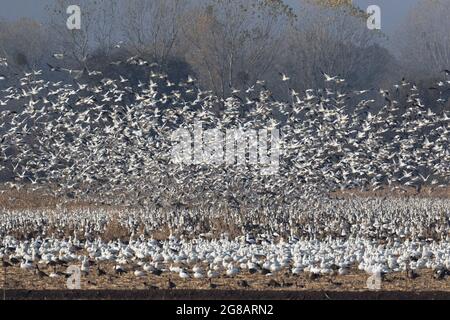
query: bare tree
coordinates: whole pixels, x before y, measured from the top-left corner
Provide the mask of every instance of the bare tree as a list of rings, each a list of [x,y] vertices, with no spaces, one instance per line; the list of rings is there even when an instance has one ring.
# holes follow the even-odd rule
[[[181,17],[186,6],[187,1],[179,0],[130,0],[125,3],[124,13],[123,31],[129,45],[134,52],[142,56],[148,57],[161,64],[165,64],[172,53],[179,39]]]
[[[98,44],[98,48],[103,51],[108,57],[111,53],[111,51],[115,49],[118,43],[120,26],[119,21],[118,23],[120,8],[119,3],[115,0],[106,0],[99,4],[96,11],[96,18],[94,39]]]
[[[410,12],[408,17],[404,25],[398,34],[396,41],[399,45],[401,62],[402,61],[406,69],[409,70],[410,76],[419,77],[435,76],[444,70],[450,68],[450,18],[450,7],[448,1],[444,0],[421,0]]]
[[[117,0],[79,0],[78,4],[80,7],[82,15],[81,24],[81,29],[70,30],[66,27],[66,23],[68,16],[66,10],[73,3],[69,0],[56,0],[48,9],[50,12],[50,27],[60,45],[60,49],[65,52],[66,56],[79,67],[87,67],[88,56],[95,50],[101,49],[107,55],[117,41],[116,37],[118,4]]]
[[[325,83],[321,71],[344,78],[354,85],[368,85],[384,73],[387,63],[386,58],[391,58],[387,50],[381,47],[382,36],[379,31],[369,30],[366,26],[366,20],[350,5],[328,6],[309,4],[310,0],[306,0],[302,7],[302,11],[298,13],[298,18],[286,34],[281,56],[279,62],[279,68],[289,74],[292,80],[291,84],[301,89],[308,87],[321,87]]]
[[[36,69],[43,65],[44,61],[47,56],[50,49],[53,45],[52,39],[48,33],[46,27],[36,21],[29,19],[22,19],[12,22],[0,21],[0,56],[8,58],[9,69],[16,73],[25,70]]]
[[[228,94],[231,88],[250,83],[263,76],[271,67],[277,54],[276,48],[280,45],[281,34],[289,20],[293,16],[292,12],[282,1],[242,0],[213,0],[205,4],[195,5],[190,8],[190,12],[185,17],[183,26],[184,36],[186,40],[186,59],[197,73],[204,76],[200,79],[204,86],[212,89],[220,95],[224,96]]]

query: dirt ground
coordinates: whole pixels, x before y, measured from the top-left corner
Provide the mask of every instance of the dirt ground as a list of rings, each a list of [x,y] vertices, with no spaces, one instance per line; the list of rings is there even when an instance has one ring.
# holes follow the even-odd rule
[[[261,274],[242,273],[235,277],[231,278],[225,276],[213,279],[192,279],[184,280],[179,278],[177,274],[164,273],[159,276],[149,274],[145,277],[137,278],[132,271],[120,276],[114,274],[112,266],[101,266],[108,274],[99,277],[95,272],[81,276],[81,290],[161,290],[168,289],[169,279],[175,286],[174,290],[213,290],[217,291],[226,290],[288,291],[301,292],[316,291],[339,292],[359,292],[368,290],[367,286],[368,274],[354,269],[349,275],[333,275],[321,276],[313,281],[306,272],[296,277],[287,273],[269,277]],[[444,291],[450,293],[450,276],[440,280],[434,279],[432,270],[424,270],[418,273],[418,278],[410,279],[403,273],[394,273],[386,275],[381,283],[381,291],[415,292],[422,292],[429,291],[440,292]],[[65,277],[54,278],[46,277],[40,277],[32,272],[15,267],[7,269],[6,280],[3,269],[0,278],[1,287],[10,290],[67,290]],[[51,270],[42,269],[48,274]]]
[[[41,278],[28,271],[14,268],[8,270],[6,285],[3,272],[0,280],[5,288],[0,299],[13,300],[21,299],[42,300],[59,300],[63,299],[80,300],[98,299],[103,300],[241,300],[346,300],[373,299],[446,299],[450,300],[450,276],[440,280],[434,279],[431,270],[422,271],[416,279],[409,279],[403,274],[389,274],[382,281],[380,290],[369,290],[366,283],[368,278],[366,273],[353,271],[353,274],[342,276],[324,276],[314,280],[310,280],[307,273],[299,276],[281,275],[274,277],[259,275],[243,274],[234,278],[225,277],[214,279],[210,282],[208,279],[196,280],[192,279],[184,280],[175,275],[169,278],[168,274],[159,276],[151,275],[141,278],[136,278],[131,272],[120,276],[112,275],[98,276],[92,273],[81,278],[81,290],[67,290],[65,277],[53,279],[46,277]],[[167,288],[169,280],[177,286],[171,289]],[[244,287],[243,280],[249,285]]]
[[[0,184],[0,208],[12,210],[54,208],[62,204],[61,200],[52,196],[33,191],[26,188],[20,191],[14,190],[9,190]],[[432,187],[424,186],[419,193],[414,187],[403,187],[394,189],[390,188],[382,188],[375,191],[363,191],[355,189],[351,190],[330,192],[330,197],[344,198],[351,197],[399,197],[438,198],[450,198],[450,186],[446,187]],[[67,208],[90,207],[95,204],[79,200],[70,200],[66,199],[62,206]],[[103,205],[96,203],[95,206],[98,207]],[[111,206],[106,205],[103,207],[111,208]],[[120,208],[115,205],[114,208]]]
[[[414,292],[392,291],[349,291],[345,292],[333,291],[289,291],[281,290],[277,291],[263,290],[258,291],[254,290],[218,290],[213,293],[209,290],[169,290],[166,289],[162,290],[55,290],[8,290],[3,292],[5,300],[202,300],[266,300],[264,301],[273,300],[450,300],[450,292],[432,292],[428,291]]]

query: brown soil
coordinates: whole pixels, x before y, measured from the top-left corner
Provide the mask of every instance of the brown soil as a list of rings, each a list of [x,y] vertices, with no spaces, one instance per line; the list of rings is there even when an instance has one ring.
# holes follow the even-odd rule
[[[65,199],[62,203],[61,199],[25,188],[19,191],[6,189],[0,185],[0,208],[13,210],[28,209],[36,209],[55,208],[60,205],[68,208],[93,207],[91,206],[113,208],[110,206],[78,200]],[[382,188],[375,191],[368,190],[364,191],[355,189],[353,190],[337,191],[330,194],[333,197],[416,197],[427,198],[431,197],[436,198],[450,198],[450,186],[446,187],[423,187],[419,193],[412,187],[403,187],[392,190],[391,188]],[[121,207],[113,206],[116,209]]]
[[[302,292],[318,291],[337,292],[356,292],[367,291],[368,274],[354,269],[349,275],[322,276],[314,280],[310,280],[308,272],[296,277],[288,273],[270,277],[259,274],[252,275],[244,273],[232,278],[225,276],[211,280],[215,291],[228,290],[287,291]],[[81,277],[81,290],[129,290],[168,289],[168,283],[169,279],[176,284],[175,290],[192,290],[211,289],[209,279],[192,279],[184,280],[179,278],[177,274],[164,273],[160,276],[150,275],[140,278],[135,277],[132,271],[120,276],[114,274],[112,265],[105,265],[100,267],[108,273],[103,276],[97,276],[93,270],[89,275]],[[434,279],[432,270],[422,270],[417,278],[409,279],[405,273],[394,273],[386,275],[381,284],[381,291],[421,292],[428,291],[438,292],[443,291],[450,293],[450,277],[448,276],[441,280]],[[7,269],[6,289],[21,290],[67,290],[65,277],[55,278],[39,277],[32,272],[13,267]],[[0,278],[1,288],[5,282],[3,269]],[[40,268],[47,273],[51,272],[50,268]],[[241,284],[243,280],[249,285],[245,287]]]
[[[6,300],[202,300],[281,300],[450,300],[450,292],[434,292],[426,291],[414,292],[392,291],[363,291],[359,292],[315,291],[286,291],[282,290],[278,291],[232,290],[217,290],[213,292],[210,290],[89,290],[85,291],[81,290],[8,290],[3,293]]]

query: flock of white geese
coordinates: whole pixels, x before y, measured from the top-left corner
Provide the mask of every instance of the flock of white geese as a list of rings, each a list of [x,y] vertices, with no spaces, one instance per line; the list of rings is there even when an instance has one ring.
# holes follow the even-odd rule
[[[6,267],[15,266],[35,272],[45,268],[52,271],[44,276],[61,277],[68,265],[78,265],[83,273],[109,272],[100,266],[113,266],[109,274],[133,273],[137,277],[167,273],[173,277],[201,279],[259,273],[269,277],[288,272],[293,275],[304,273],[316,276],[337,274],[346,275],[356,268],[370,273],[409,272],[418,272],[422,269],[433,269],[443,278],[450,267],[450,221],[449,216],[450,200],[421,198],[399,199],[355,199],[333,199],[326,203],[304,202],[304,212],[295,211],[259,215],[260,222],[242,227],[242,235],[233,235],[223,230],[198,230],[191,221],[206,221],[212,225],[213,221],[221,219],[220,214],[203,210],[196,212],[185,210],[179,211],[177,217],[167,218],[171,213],[160,210],[92,208],[7,211],[0,214],[0,254]],[[105,236],[111,224],[117,224],[124,230],[121,234]],[[164,240],[154,239],[153,234],[167,226],[170,233]],[[257,213],[249,211],[243,218],[250,221],[256,217]],[[240,220],[233,216],[228,218],[230,223],[240,224]],[[289,222],[281,222],[286,215]]]
[[[221,98],[208,91],[202,91],[192,75],[184,82],[174,83],[155,65],[136,56],[114,63],[110,67],[126,64],[149,71],[150,82],[135,81],[120,75],[117,79],[105,77],[100,71],[74,70],[49,64],[51,72],[77,76],[72,82],[44,80],[42,70],[35,70],[13,79],[1,73],[0,84],[8,82],[0,92],[0,174],[8,178],[1,191],[6,194],[12,190],[55,196],[63,202],[80,200],[93,203],[90,208],[68,208],[63,205],[50,209],[0,209],[0,255],[5,269],[19,267],[49,278],[67,276],[61,269],[71,264],[79,265],[84,274],[95,272],[99,275],[133,273],[136,278],[167,273],[186,279],[215,278],[260,273],[269,277],[280,273],[321,275],[328,274],[347,274],[356,268],[371,274],[406,271],[412,278],[419,269],[433,269],[440,280],[446,276],[450,267],[450,200],[427,197],[331,197],[328,192],[349,189],[374,190],[386,188],[404,190],[412,187],[420,194],[425,187],[431,192],[448,186],[450,171],[448,95],[450,83],[445,77],[429,90],[437,101],[430,106],[425,105],[415,84],[404,79],[390,90],[367,90],[346,92],[345,79],[324,74],[325,88],[298,93],[290,87],[290,78],[283,73],[281,80],[290,93],[286,102],[275,98],[264,82],[259,80],[243,89],[230,88],[230,97]],[[261,175],[257,167],[236,165],[176,164],[171,161],[172,133],[177,128],[191,128],[196,120],[202,121],[205,128],[280,129],[282,140],[279,173],[269,176]],[[168,231],[165,240],[153,236],[162,230]],[[122,234],[111,235],[111,225],[116,225]],[[0,68],[9,68],[6,59],[0,58]],[[102,264],[115,266],[109,271],[101,268]]]

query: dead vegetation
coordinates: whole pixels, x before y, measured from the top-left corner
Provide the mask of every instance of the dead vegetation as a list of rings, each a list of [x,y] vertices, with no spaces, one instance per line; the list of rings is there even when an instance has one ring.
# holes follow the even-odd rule
[[[319,276],[311,279],[310,274],[306,272],[297,276],[287,273],[282,273],[269,277],[259,274],[242,273],[233,278],[225,276],[213,279],[193,279],[183,280],[176,275],[165,273],[159,276],[149,274],[144,277],[135,277],[132,271],[119,275],[114,274],[112,264],[102,264],[101,268],[108,273],[103,276],[98,276],[94,270],[87,275],[83,275],[81,279],[81,290],[129,290],[168,289],[169,280],[176,285],[172,290],[181,290],[185,289],[196,290],[208,289],[213,290],[221,290],[296,291],[321,291],[344,292],[360,292],[368,290],[367,283],[369,277],[367,273],[354,269],[347,275],[329,275]],[[450,292],[450,276],[439,280],[435,279],[433,270],[420,270],[414,279],[409,278],[406,273],[391,273],[384,276],[379,290],[386,291],[416,292],[431,291],[441,291]],[[40,277],[31,272],[16,267],[7,269],[6,289],[44,290],[62,290],[67,289],[65,277],[54,278]],[[4,284],[4,269],[0,274],[0,283]],[[54,269],[42,267],[41,269],[48,274]]]
[[[67,209],[90,207],[118,209],[126,206],[111,205],[96,202],[92,200],[68,199],[53,196],[41,192],[29,190],[25,188],[21,190],[15,190],[5,189],[0,187],[0,208],[8,210],[48,209],[66,208]],[[423,187],[421,191],[417,192],[415,188],[402,187],[393,189],[389,188],[382,188],[375,191],[354,189],[350,190],[338,191],[331,192],[329,196],[340,198],[358,197],[393,198],[399,197],[432,198],[450,198],[450,186],[443,188]],[[218,220],[210,226],[203,226],[207,229],[216,230],[230,229],[231,233],[239,233],[239,229],[234,231],[235,226],[231,226],[224,220]],[[167,206],[166,210],[170,210],[170,206]],[[224,207],[224,211],[229,210]]]

